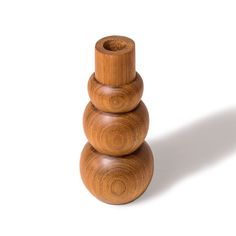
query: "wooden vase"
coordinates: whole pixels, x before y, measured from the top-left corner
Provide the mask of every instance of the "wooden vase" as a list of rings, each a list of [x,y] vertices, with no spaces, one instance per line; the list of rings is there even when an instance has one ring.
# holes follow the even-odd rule
[[[95,49],[95,72],[90,78],[88,82],[88,92],[91,100],[88,104],[85,110],[83,120],[83,125],[86,136],[89,142],[85,146],[81,154],[80,165],[80,171],[83,182],[90,192],[101,201],[112,204],[124,204],[133,201],[143,193],[146,189],[151,180],[153,172],[153,156],[150,147],[144,140],[147,134],[149,123],[149,117],[147,109],[145,105],[141,100],[143,89],[143,82],[141,76],[135,71],[135,43],[130,38],[119,36],[111,36],[100,39],[96,44]]]

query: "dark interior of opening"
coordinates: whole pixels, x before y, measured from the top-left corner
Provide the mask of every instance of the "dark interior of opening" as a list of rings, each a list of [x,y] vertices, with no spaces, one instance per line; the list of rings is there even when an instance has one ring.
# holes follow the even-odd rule
[[[126,46],[126,42],[122,40],[118,39],[113,39],[115,40],[109,40],[105,42],[104,42],[103,46],[106,50],[113,51],[118,51],[124,49]]]

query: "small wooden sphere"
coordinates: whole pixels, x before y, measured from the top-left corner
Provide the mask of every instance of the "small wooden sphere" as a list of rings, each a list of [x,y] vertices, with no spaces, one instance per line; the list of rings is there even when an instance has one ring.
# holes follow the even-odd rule
[[[84,113],[83,122],[84,130],[88,140],[97,151],[104,153],[108,155],[121,156],[129,154],[136,150],[139,146],[143,143],[147,133],[149,124],[149,118],[147,109],[142,100],[137,107],[133,110],[129,112],[116,114],[103,112],[98,110],[89,102],[86,108]]]
[[[92,194],[99,199],[104,202],[112,204],[124,204],[133,201],[143,193],[146,189],[151,180],[153,173],[153,156],[150,148],[145,141],[138,150],[129,155],[120,157],[115,157],[99,153],[88,143],[85,146],[82,152],[80,162],[80,171],[82,179],[85,185]]]
[[[98,82],[95,77],[95,73],[91,76],[88,82],[88,91],[91,101],[97,109],[106,112],[120,113],[127,112],[133,110],[137,106],[141,99],[143,91],[143,82],[141,76],[136,72],[136,78],[130,83],[116,87],[104,85]]]

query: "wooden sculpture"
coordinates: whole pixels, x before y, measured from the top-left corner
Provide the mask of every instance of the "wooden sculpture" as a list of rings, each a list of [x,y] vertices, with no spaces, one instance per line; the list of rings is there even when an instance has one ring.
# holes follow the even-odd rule
[[[90,192],[96,197],[102,201],[112,204],[122,204],[130,202],[134,200],[142,194],[146,189],[151,180],[153,172],[153,158],[151,150],[149,146],[144,140],[148,131],[149,121],[148,112],[145,105],[141,100],[143,89],[143,83],[142,79],[135,69],[135,45],[133,41],[127,37],[117,36],[111,36],[100,39],[96,44],[95,49],[95,72],[90,78],[88,82],[88,92],[91,100],[88,104],[84,113],[83,124],[85,133],[89,142],[85,146],[82,152],[80,162],[80,169],[82,180]]]

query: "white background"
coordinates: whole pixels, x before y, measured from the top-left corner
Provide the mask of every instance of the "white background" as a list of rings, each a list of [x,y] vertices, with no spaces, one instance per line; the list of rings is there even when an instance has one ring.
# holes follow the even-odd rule
[[[208,235],[236,235],[236,2],[228,0],[200,0],[130,1],[126,0],[112,1],[101,0],[97,1],[55,1],[51,0],[31,1],[19,1],[1,0],[0,5],[0,235],[41,235],[103,235],[171,235],[191,236]],[[131,204],[120,206],[107,205],[94,198],[83,185],[79,171],[79,163],[80,153],[86,141],[82,126],[83,111],[89,99],[87,93],[87,80],[94,70],[94,45],[98,39],[112,34],[128,36],[136,42],[137,70],[143,78],[145,87],[143,99],[149,109],[150,119],[150,127],[147,139],[151,146],[155,155],[155,174],[151,185],[143,196]]]

